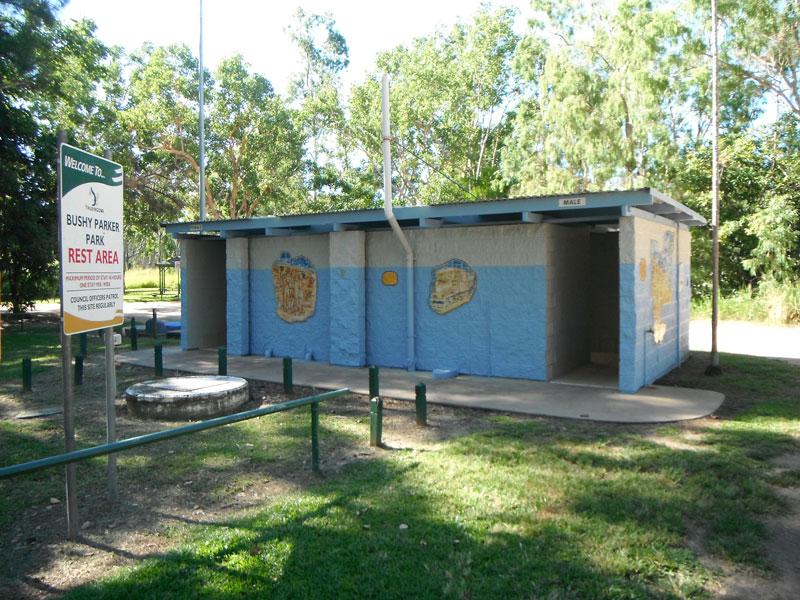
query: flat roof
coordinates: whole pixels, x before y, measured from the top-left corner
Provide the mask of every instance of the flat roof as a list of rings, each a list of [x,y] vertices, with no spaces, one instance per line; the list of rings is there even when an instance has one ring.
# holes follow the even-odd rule
[[[394,213],[402,228],[424,228],[508,224],[524,222],[535,223],[615,225],[621,216],[638,216],[675,222],[691,226],[705,225],[707,219],[680,203],[651,187],[633,190],[577,193],[573,194],[522,197],[418,206],[394,206]],[[215,234],[224,238],[260,235],[298,235],[350,230],[386,229],[388,225],[382,207],[373,209],[278,216],[262,216],[245,219],[167,223],[162,224],[166,231],[177,237],[192,236],[200,234]]]

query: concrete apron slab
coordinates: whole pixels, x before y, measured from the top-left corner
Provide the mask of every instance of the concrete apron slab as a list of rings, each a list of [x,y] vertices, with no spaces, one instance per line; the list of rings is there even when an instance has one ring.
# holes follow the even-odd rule
[[[465,376],[443,380],[434,380],[429,372],[420,371],[412,373],[398,369],[381,368],[380,389],[382,396],[402,400],[415,400],[414,385],[420,381],[426,383],[428,401],[435,404],[545,416],[618,423],[660,423],[701,418],[714,412],[724,400],[724,395],[716,392],[668,386],[649,386],[634,394],[625,394],[612,389],[504,378]],[[368,373],[366,368],[339,367],[319,362],[311,362],[294,359],[294,385],[328,389],[349,388],[357,394],[368,395]],[[165,369],[207,374],[215,374],[217,370],[217,350],[181,351],[178,347],[164,348],[163,360]],[[250,379],[278,383],[282,381],[282,359],[245,356],[228,358],[228,374]],[[148,367],[153,367],[153,350],[134,351],[117,354],[118,362]]]

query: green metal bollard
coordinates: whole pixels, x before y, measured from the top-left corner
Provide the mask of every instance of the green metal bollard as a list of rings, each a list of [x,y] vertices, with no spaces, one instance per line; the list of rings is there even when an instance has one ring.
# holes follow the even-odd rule
[[[319,463],[319,403],[315,402],[310,405],[311,411],[311,440],[312,462],[312,468],[313,472],[318,473],[320,472]]]
[[[415,387],[415,397],[416,419],[416,425],[424,428],[427,424],[427,410],[426,387],[424,383],[420,382]]]
[[[22,359],[22,371],[23,391],[27,392],[32,390],[32,362],[31,358],[27,357]]]
[[[155,377],[163,377],[163,346],[160,342],[154,345],[154,357]]]
[[[228,370],[227,367],[227,351],[226,347],[219,347],[218,350],[218,375],[227,375]]]
[[[377,447],[382,447],[382,425],[383,403],[382,399],[378,397],[373,397],[370,401],[370,446]]]
[[[369,367],[369,397],[374,398],[379,397],[379,367],[373,365]]]
[[[130,327],[130,338],[131,350],[138,350],[138,332],[135,318],[131,318]]]
[[[283,379],[284,393],[289,394],[293,393],[293,382],[292,357],[283,357]]]
[[[86,332],[79,334],[80,346],[80,356],[84,357],[88,356],[88,334]]]
[[[74,385],[82,385],[83,380],[84,355],[76,355],[74,363]]]

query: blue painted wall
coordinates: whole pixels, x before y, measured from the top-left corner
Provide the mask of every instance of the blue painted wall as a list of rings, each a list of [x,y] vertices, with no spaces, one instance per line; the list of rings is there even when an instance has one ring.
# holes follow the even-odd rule
[[[407,339],[406,299],[407,295],[407,273],[405,268],[389,267],[371,267],[366,269],[366,343],[367,363],[387,367],[406,368]],[[382,272],[393,269],[398,274],[398,284],[394,286],[384,286],[381,281]]]
[[[473,267],[477,274],[477,289],[471,301],[444,315],[433,312],[428,303],[433,267],[417,267],[415,271],[416,367],[423,370],[452,369],[464,374],[489,375],[546,380],[546,287],[545,268],[540,266],[520,267]],[[406,268],[398,267],[367,268],[367,363],[402,368],[406,368]],[[398,272],[398,286],[383,286],[381,276],[386,269]]]
[[[619,266],[620,314],[620,353],[619,388],[624,392],[633,393],[642,387],[650,384],[681,364],[687,347],[690,315],[690,296],[689,265],[680,265],[676,272],[676,251],[672,250],[664,266],[673,292],[671,300],[662,307],[661,320],[667,328],[662,342],[656,343],[652,331],[654,321],[652,291],[652,239],[656,244],[656,249],[663,249],[665,235],[675,235],[675,227],[636,219],[633,229],[627,228],[626,239],[620,238],[620,243],[636,250],[635,235],[639,241],[638,252],[627,257],[637,259],[637,264],[624,263]],[[644,280],[640,279],[638,261],[643,258],[647,261],[647,274]],[[677,300],[680,304],[680,312],[676,303],[676,286],[678,290]]]
[[[330,363],[348,366],[364,366],[366,362],[365,330],[366,326],[365,312],[366,308],[366,289],[365,269],[354,267],[331,267],[329,271],[330,279]]]
[[[255,269],[250,271],[250,354],[262,355],[271,350],[274,356],[289,356],[302,359],[310,350],[314,360],[328,361],[330,354],[330,273],[328,268],[317,268],[317,299],[315,313],[308,320],[290,324],[278,317],[271,269]]]
[[[228,268],[226,273],[227,281],[227,350],[230,355],[242,356],[250,353],[250,326],[249,303],[250,298],[249,283],[249,270]]]
[[[647,305],[650,301],[649,295],[644,288],[644,283],[639,281],[636,265],[631,264],[620,264],[619,269],[620,327],[619,352],[619,386],[621,391],[633,393],[643,385],[644,377],[644,331],[650,327],[642,325],[646,322]]]

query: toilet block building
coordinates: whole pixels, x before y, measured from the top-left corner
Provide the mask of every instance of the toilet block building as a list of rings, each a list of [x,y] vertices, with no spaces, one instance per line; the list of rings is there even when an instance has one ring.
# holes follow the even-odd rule
[[[412,250],[413,267],[409,268],[407,254],[380,209],[230,220],[165,224],[165,229],[181,241],[182,347],[186,349],[226,346],[230,355],[284,356],[354,367],[369,365],[428,371],[440,369],[461,374],[553,381],[593,365],[614,379],[622,392],[634,392],[681,364],[687,353],[690,315],[690,226],[705,225],[705,220],[691,209],[652,189],[631,190],[394,208],[395,215]]]

